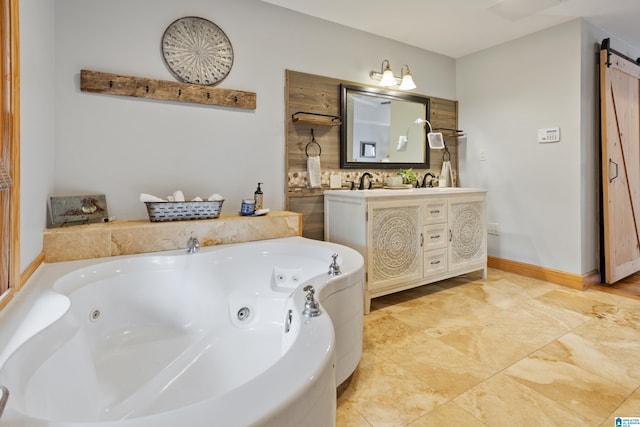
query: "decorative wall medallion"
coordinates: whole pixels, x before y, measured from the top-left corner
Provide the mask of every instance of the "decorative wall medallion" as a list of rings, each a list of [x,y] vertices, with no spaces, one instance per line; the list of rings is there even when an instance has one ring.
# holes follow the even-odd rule
[[[232,46],[228,37],[216,24],[203,18],[195,17],[184,17],[175,21],[167,27],[162,38],[162,51],[164,60],[168,67],[177,79],[183,82],[207,85],[214,85],[222,81],[229,73],[232,67],[234,56]]]
[[[419,265],[419,251],[416,242],[418,241],[417,222],[419,211],[419,207],[408,207],[400,208],[394,207],[392,208],[378,208],[374,210],[373,225],[374,235],[372,244],[376,248],[373,253],[372,266],[373,282],[400,277],[416,272]]]

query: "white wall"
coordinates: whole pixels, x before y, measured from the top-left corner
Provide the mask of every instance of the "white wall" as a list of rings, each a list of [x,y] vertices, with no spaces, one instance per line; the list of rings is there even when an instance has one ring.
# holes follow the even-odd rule
[[[599,269],[599,84],[594,46],[610,35],[582,20],[578,19],[543,31],[457,60],[457,74],[460,126],[468,135],[467,142],[462,144],[460,170],[462,185],[488,188],[488,222],[500,223],[500,235],[489,235],[489,255],[577,274],[586,274]],[[561,127],[560,143],[540,144],[536,141],[537,128]],[[612,38],[613,48],[636,58],[638,50]],[[478,160],[484,150],[487,161]]]
[[[42,231],[46,227],[47,199],[53,188],[54,156],[54,31],[54,2],[47,0],[21,0],[19,5],[20,21],[20,70],[21,147],[20,240],[20,261],[22,272],[38,255],[42,249]]]
[[[257,181],[265,182],[265,206],[276,210],[283,207],[285,183],[284,162],[284,88],[285,68],[369,84],[368,72],[379,68],[383,59],[389,59],[394,68],[409,63],[419,88],[416,92],[455,100],[455,63],[453,59],[253,0],[141,0],[133,2],[128,0],[20,0],[21,32],[21,270],[27,267],[42,251],[42,232],[46,225],[46,200],[52,195],[106,193],[110,213],[121,219],[146,218],[145,206],[138,201],[140,191],[166,195],[179,188],[192,196],[219,192],[227,198],[222,212],[234,212],[240,208],[240,199],[253,193]],[[257,107],[255,111],[80,93],[79,72],[83,69],[170,80],[174,80],[161,58],[160,39],[166,27],[175,19],[192,14],[212,20],[225,31],[234,46],[235,62],[230,74],[219,87],[257,92]]]
[[[460,146],[461,185],[482,187],[489,189],[487,220],[499,224],[500,236],[489,235],[489,255],[573,273],[584,273],[581,246],[583,242],[581,187],[582,168],[581,99],[581,40],[580,19],[505,44],[457,59],[457,80],[460,126],[469,137]],[[541,144],[537,143],[537,128],[561,127],[561,139],[559,143]],[[486,161],[478,160],[484,150]]]
[[[409,62],[420,93],[459,101],[460,126],[469,136],[461,145],[461,185],[488,188],[488,221],[500,223],[501,235],[489,237],[489,255],[584,275],[597,267],[597,192],[597,130],[590,119],[597,114],[592,44],[607,34],[578,20],[456,60],[253,0],[142,0],[138,1],[58,0],[21,0],[22,126],[21,264],[24,269],[41,251],[47,196],[105,192],[111,213],[122,219],[142,218],[147,215],[137,196],[143,191],[163,195],[179,188],[191,195],[219,192],[227,197],[223,211],[236,212],[241,198],[252,193],[258,180],[265,182],[265,207],[282,209],[284,197],[284,69],[289,69],[369,84],[368,71],[378,68],[384,58],[396,67]],[[174,80],[162,61],[159,43],[163,31],[174,19],[191,14],[215,21],[229,35],[236,55],[233,70],[220,87],[256,91],[259,106],[253,111],[81,93],[79,89],[79,70],[86,69],[170,80]],[[563,136],[560,143],[543,145],[536,143],[537,128],[559,126]],[[616,44],[616,49],[637,57],[636,49]],[[487,161],[479,161],[480,151],[485,151]]]
[[[163,196],[181,188],[187,196],[207,196],[216,191],[226,197],[223,212],[238,212],[243,197],[252,195],[258,181],[264,182],[265,207],[278,210],[284,207],[284,102],[285,68],[369,84],[369,70],[379,68],[384,58],[397,67],[409,62],[420,92],[451,99],[455,98],[455,60],[254,0],[190,0],[177,2],[173,0],[113,0],[108,2],[96,0],[56,0],[56,108],[55,195],[105,193],[110,213],[122,219],[146,218],[145,206],[137,200],[141,191]],[[232,71],[219,87],[257,92],[256,111],[82,93],[79,89],[79,70],[85,69],[161,79],[174,80],[161,57],[160,40],[164,30],[175,19],[191,14],[212,20],[228,35],[234,48],[235,60]]]

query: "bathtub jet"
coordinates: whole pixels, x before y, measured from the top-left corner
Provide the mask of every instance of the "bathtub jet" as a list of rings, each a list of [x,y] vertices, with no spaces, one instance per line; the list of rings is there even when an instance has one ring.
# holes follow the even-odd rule
[[[363,292],[364,266],[361,254],[344,246],[297,237],[203,248],[193,254],[179,251],[42,265],[27,285],[1,313],[0,349],[0,383],[11,391],[1,422],[11,426],[118,426],[291,426],[335,426],[336,387],[355,370],[362,353]],[[339,255],[341,275],[326,274],[334,253]],[[315,316],[304,315],[312,288],[318,311]]]

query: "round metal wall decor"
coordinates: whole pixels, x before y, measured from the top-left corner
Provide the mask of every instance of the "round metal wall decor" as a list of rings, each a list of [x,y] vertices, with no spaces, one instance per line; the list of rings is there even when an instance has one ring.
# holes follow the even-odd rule
[[[210,21],[199,17],[184,17],[175,21],[167,27],[162,38],[162,51],[164,60],[168,67],[177,79],[183,82],[206,85],[214,85],[222,81],[229,73],[232,67],[234,56],[232,46],[228,37],[217,25]]]

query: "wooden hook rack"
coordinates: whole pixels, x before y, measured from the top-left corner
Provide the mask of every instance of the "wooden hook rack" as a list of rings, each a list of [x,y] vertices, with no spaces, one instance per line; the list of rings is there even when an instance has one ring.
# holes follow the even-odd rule
[[[250,109],[256,109],[256,93],[194,84],[128,76],[87,70],[80,70],[80,91],[115,95],[203,104]]]

